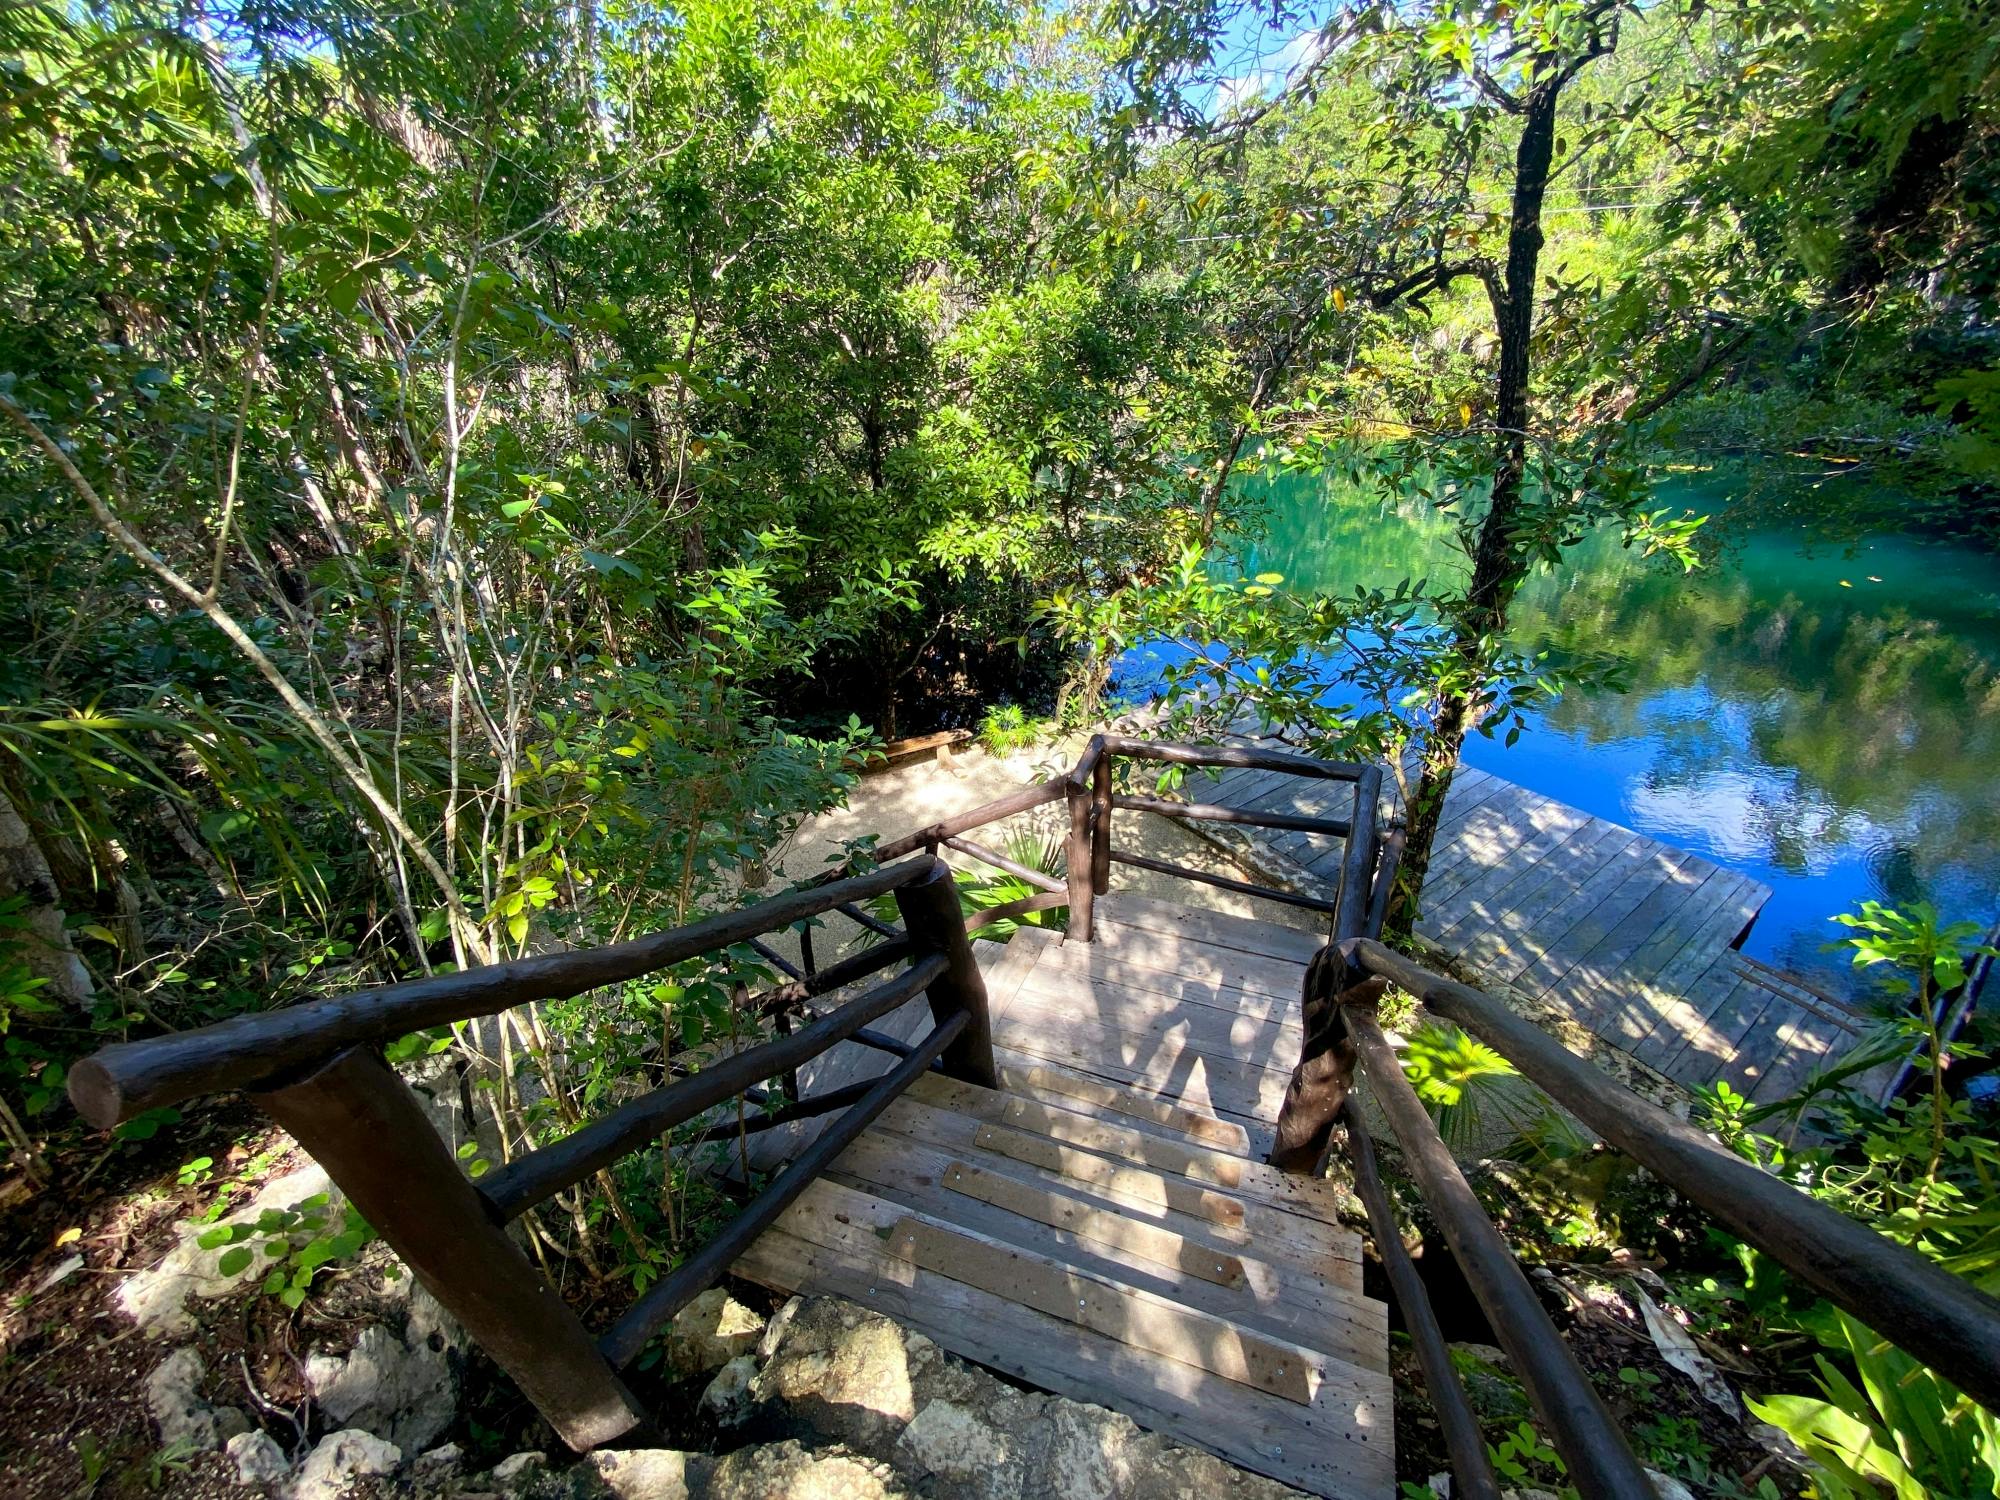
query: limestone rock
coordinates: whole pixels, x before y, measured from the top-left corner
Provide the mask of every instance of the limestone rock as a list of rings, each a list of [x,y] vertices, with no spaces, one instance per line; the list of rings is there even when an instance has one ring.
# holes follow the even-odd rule
[[[702,1457],[672,1450],[595,1451],[583,1461],[592,1471],[605,1492],[619,1500],[690,1500],[690,1477],[701,1475],[708,1461]]]
[[[722,1367],[702,1393],[698,1408],[720,1425],[726,1427],[738,1425],[748,1416],[755,1403],[753,1385],[758,1374],[758,1366],[754,1355],[744,1354],[732,1359]]]
[[[315,1354],[306,1360],[305,1380],[317,1403],[334,1423],[379,1433],[404,1450],[421,1449],[436,1441],[450,1426],[456,1415],[458,1380],[453,1351],[460,1335],[428,1293],[417,1287],[410,1294],[411,1313],[402,1339],[379,1324],[365,1328],[347,1356]]]
[[[344,1429],[324,1437],[305,1461],[287,1493],[290,1500],[339,1500],[350,1492],[356,1479],[392,1474],[401,1464],[401,1449],[360,1429]]]
[[[209,1405],[197,1390],[205,1369],[198,1353],[189,1346],[174,1351],[147,1377],[146,1400],[165,1446],[180,1445],[184,1451],[206,1452],[221,1448],[230,1438],[247,1431],[251,1425],[244,1413],[234,1407]]]
[[[965,1481],[983,1469],[997,1468],[1005,1464],[1013,1452],[1004,1435],[994,1430],[973,1408],[940,1399],[923,1406],[903,1432],[898,1448],[914,1464],[949,1479]]]
[[[240,1433],[228,1440],[225,1452],[237,1467],[236,1483],[243,1486],[272,1485],[284,1479],[290,1468],[286,1455],[274,1439],[264,1432],[255,1430]]]
[[[935,1351],[929,1341],[853,1304],[831,1299],[792,1300],[773,1322],[763,1368],[753,1388],[758,1401],[783,1400],[797,1416],[826,1437],[862,1448],[891,1443],[916,1413],[910,1366],[912,1348]]]
[[[675,1315],[666,1337],[666,1361],[669,1369],[682,1378],[714,1369],[757,1348],[764,1331],[764,1321],[718,1286],[702,1292]]]
[[[421,1453],[414,1459],[414,1467],[435,1474],[454,1471],[462,1465],[464,1458],[463,1449],[456,1443],[447,1443]]]
[[[718,1461],[698,1500],[915,1500],[915,1492],[898,1483],[892,1466],[846,1453],[813,1452],[792,1441],[739,1450]]]
[[[539,1451],[524,1451],[512,1455],[493,1468],[490,1476],[495,1488],[503,1494],[521,1494],[532,1489],[547,1468],[547,1457]]]
[[[244,1274],[223,1277],[216,1269],[221,1250],[200,1248],[197,1238],[214,1226],[203,1224],[186,1224],[178,1227],[179,1242],[153,1267],[124,1279],[112,1293],[112,1303],[151,1335],[171,1335],[191,1331],[196,1322],[185,1306],[189,1298],[210,1299],[221,1297],[250,1283]],[[265,1209],[289,1209],[316,1195],[335,1191],[323,1170],[311,1164],[267,1182],[248,1205],[218,1222],[228,1224],[256,1220]]]
[[[765,1364],[752,1389],[760,1401],[783,1402],[786,1413],[822,1436],[895,1467],[894,1485],[940,1500],[1236,1500],[1286,1500],[1294,1490],[1236,1469],[1214,1456],[1141,1430],[1130,1419],[1104,1408],[1019,1390],[946,1354],[929,1340],[865,1309],[832,1299],[793,1299],[772,1321],[764,1347]]]

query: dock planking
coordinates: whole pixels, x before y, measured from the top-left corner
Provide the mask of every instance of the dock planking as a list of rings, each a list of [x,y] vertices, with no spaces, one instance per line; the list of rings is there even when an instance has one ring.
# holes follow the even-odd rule
[[[1592,1031],[1692,1088],[1723,1081],[1761,1101],[1774,1098],[1846,1052],[1860,1029],[1840,1002],[1735,951],[1770,894],[1769,887],[1700,857],[1476,768],[1461,768],[1449,794],[1425,885],[1419,935],[1472,966],[1554,1005]],[[1202,787],[1200,799],[1232,806],[1336,816],[1346,790],[1269,773],[1231,771]],[[1329,891],[1338,877],[1339,841],[1248,829],[1293,866],[1306,886]]]

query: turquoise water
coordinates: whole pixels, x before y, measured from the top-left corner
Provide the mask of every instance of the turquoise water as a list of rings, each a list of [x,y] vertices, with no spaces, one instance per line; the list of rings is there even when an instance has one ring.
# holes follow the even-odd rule
[[[1631,691],[1570,695],[1546,707],[1514,747],[1471,735],[1464,756],[1469,763],[1767,882],[1774,892],[1744,948],[1792,970],[1845,973],[1838,957],[1820,951],[1839,931],[1827,919],[1868,896],[1900,904],[1927,898],[1948,915],[1989,923],[2000,908],[2000,558],[1967,545],[1890,534],[1856,542],[1816,534],[1810,522],[1768,528],[1736,521],[1727,484],[1706,479],[1662,485],[1659,503],[1709,513],[1714,556],[1692,575],[1625,550],[1608,534],[1573,547],[1562,572],[1533,578],[1513,608],[1511,637],[1522,648],[1611,650],[1629,663]],[[1258,483],[1268,523],[1242,556],[1245,572],[1282,572],[1292,587],[1337,590],[1465,570],[1436,515],[1299,475]]]

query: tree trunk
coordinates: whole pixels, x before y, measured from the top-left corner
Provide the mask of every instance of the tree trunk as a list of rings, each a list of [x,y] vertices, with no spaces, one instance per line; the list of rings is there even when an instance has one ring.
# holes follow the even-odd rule
[[[1500,345],[1496,383],[1494,476],[1489,507],[1474,550],[1472,576],[1457,618],[1451,622],[1454,649],[1480,678],[1507,624],[1507,610],[1525,571],[1511,534],[1522,499],[1526,469],[1535,280],[1544,239],[1541,217],[1554,151],[1557,104],[1565,74],[1557,71],[1528,95],[1518,144],[1504,285],[1488,281]],[[1406,814],[1407,840],[1386,925],[1394,933],[1408,933],[1419,916],[1419,898],[1443,809],[1466,733],[1474,726],[1474,697],[1461,693],[1442,696],[1422,752],[1420,777]]]
[[[35,975],[48,981],[41,994],[69,1008],[80,1010],[88,1006],[95,994],[94,982],[70,941],[60,895],[49,861],[30,827],[20,815],[4,786],[0,786],[0,897],[24,896],[26,925],[21,934],[24,961]]]

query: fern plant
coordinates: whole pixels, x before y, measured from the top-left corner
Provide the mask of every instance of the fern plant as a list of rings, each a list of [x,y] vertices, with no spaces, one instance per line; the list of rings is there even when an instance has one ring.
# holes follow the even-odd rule
[[[1446,1146],[1457,1153],[1477,1148],[1496,1154],[1511,1154],[1546,1128],[1554,1112],[1505,1057],[1455,1026],[1427,1021],[1409,1032],[1400,1055],[1405,1075],[1429,1111]]]

